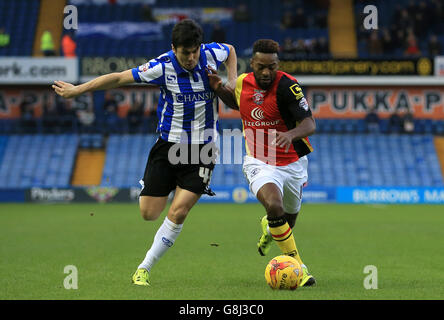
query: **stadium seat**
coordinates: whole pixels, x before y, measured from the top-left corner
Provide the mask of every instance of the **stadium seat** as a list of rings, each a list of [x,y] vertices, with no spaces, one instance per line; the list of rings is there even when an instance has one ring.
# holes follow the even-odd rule
[[[36,185],[48,187],[61,186],[67,186],[69,183],[75,158],[75,151],[77,147],[77,136],[56,135],[13,135],[8,138],[8,142],[3,152],[3,158],[0,157],[0,175],[5,178],[2,187],[15,188],[29,188]]]
[[[351,135],[317,134],[309,138],[315,150],[309,157],[309,182],[321,185],[329,185],[368,186],[372,185],[381,186],[441,186],[443,182],[440,166],[433,142],[433,136],[429,135]]]

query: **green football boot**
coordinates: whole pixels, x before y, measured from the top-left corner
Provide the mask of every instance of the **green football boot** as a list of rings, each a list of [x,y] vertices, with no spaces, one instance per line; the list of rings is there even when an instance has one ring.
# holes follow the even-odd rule
[[[267,216],[264,216],[261,220],[261,224],[262,234],[257,244],[259,254],[264,257],[268,252],[270,248],[273,241],[273,239],[271,235],[267,232],[267,228],[268,224]]]
[[[141,268],[137,270],[132,277],[132,283],[142,286],[150,286],[150,276],[148,270]]]
[[[308,268],[306,266],[302,266],[303,274],[303,276],[300,284],[299,285],[300,287],[305,286],[305,287],[310,286],[314,286],[316,283],[316,281],[314,277],[308,272]]]

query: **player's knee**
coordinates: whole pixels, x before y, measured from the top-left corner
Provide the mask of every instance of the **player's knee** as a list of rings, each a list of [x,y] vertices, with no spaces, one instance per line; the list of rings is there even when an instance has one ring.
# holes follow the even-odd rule
[[[172,222],[181,224],[182,223],[183,223],[191,208],[189,206],[185,205],[177,205],[179,206],[174,206],[170,207],[170,209],[168,213],[168,217]]]
[[[283,206],[281,201],[270,201],[266,204],[266,208],[267,216],[271,218],[274,218],[282,216],[284,213],[284,211]]]
[[[146,208],[140,207],[140,212],[143,219],[147,221],[152,221],[157,219],[162,211],[163,210],[154,210],[151,208]]]
[[[144,220],[151,221],[156,220],[160,215],[164,209],[167,201],[166,198],[158,198],[148,197],[144,196],[139,198],[139,206],[141,215]]]

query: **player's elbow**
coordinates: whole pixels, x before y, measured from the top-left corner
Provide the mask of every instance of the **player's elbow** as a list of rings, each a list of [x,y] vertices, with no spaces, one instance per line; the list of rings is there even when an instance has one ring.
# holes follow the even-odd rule
[[[312,122],[311,120],[311,130],[309,135],[313,135],[316,131],[317,125],[316,127],[316,122],[314,118],[311,118]]]
[[[316,130],[316,123],[314,118],[312,117],[310,117],[303,121],[305,121],[306,136],[309,136],[314,134]]]
[[[224,44],[228,47],[229,51],[229,54],[235,54],[236,52],[234,46],[230,44]]]

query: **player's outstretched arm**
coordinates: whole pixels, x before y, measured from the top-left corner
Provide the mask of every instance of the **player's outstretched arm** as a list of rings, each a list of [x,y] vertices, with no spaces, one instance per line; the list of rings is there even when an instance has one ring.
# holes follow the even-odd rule
[[[206,71],[210,82],[210,86],[219,98],[229,107],[236,110],[239,110],[235,96],[234,90],[229,87],[222,84],[222,80],[219,76],[216,70],[208,66]]]
[[[227,59],[225,63],[225,65],[227,69],[227,80],[226,87],[229,89],[234,91],[235,89],[237,77],[237,57],[235,49],[232,45],[228,44],[224,44],[229,48],[230,52]]]
[[[85,83],[79,85],[75,85],[62,81],[54,81],[52,87],[57,94],[67,99],[73,98],[78,96],[86,92],[110,89],[118,87],[135,82],[132,74],[132,70],[127,70],[122,72],[116,73],[112,73],[101,76],[94,79]]]

